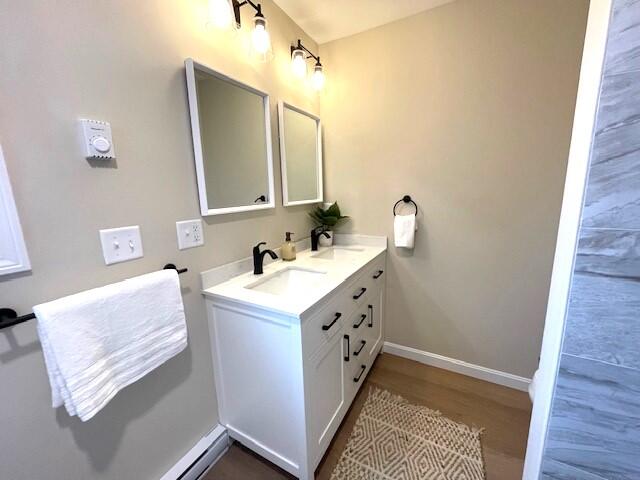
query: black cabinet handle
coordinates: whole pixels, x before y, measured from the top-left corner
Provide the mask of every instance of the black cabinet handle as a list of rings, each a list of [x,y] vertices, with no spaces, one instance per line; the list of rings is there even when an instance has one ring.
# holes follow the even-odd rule
[[[348,362],[350,359],[350,336],[345,334],[343,338],[347,341],[347,344],[346,353],[344,357],[344,360]]]
[[[337,312],[339,313],[336,313],[334,319],[327,325],[322,325],[322,330],[325,331],[329,330],[337,321],[341,316],[341,313]]]
[[[363,322],[366,318],[367,316],[366,314],[362,314],[359,322],[353,325],[354,330],[355,329],[359,328],[359,327]]]
[[[356,300],[360,298],[366,291],[367,289],[364,287],[362,287],[359,293],[353,296],[353,299]]]
[[[371,328],[373,327],[373,305],[369,304],[371,305],[368,305],[369,313],[369,318],[368,327]]]
[[[384,272],[383,270],[378,270],[378,272],[372,276],[374,277],[372,278],[376,279],[380,277]]]
[[[360,379],[364,373],[366,369],[366,366],[362,364],[361,369],[357,377],[354,377],[353,381],[356,383],[359,382]]]
[[[361,340],[361,344],[359,349],[353,353],[354,356],[358,356],[359,354],[363,349],[366,344],[366,342],[365,340]]]

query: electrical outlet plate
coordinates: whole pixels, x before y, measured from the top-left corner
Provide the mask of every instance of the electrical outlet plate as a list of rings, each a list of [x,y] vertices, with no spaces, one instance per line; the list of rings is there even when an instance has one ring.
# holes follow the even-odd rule
[[[176,226],[178,243],[178,248],[181,250],[200,246],[204,245],[204,241],[202,220],[198,219],[196,220],[181,221],[176,222]]]
[[[100,230],[100,237],[105,263],[108,265],[143,257],[143,250],[140,230],[140,226],[131,226],[118,228]]]

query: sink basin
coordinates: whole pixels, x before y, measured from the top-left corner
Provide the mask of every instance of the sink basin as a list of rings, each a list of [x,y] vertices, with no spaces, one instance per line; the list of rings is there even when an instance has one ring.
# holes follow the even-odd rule
[[[305,293],[322,286],[326,273],[327,272],[297,267],[289,267],[266,276],[244,287],[245,288],[275,295],[297,295]]]
[[[365,249],[354,247],[330,247],[315,254],[310,257],[314,258],[328,260],[351,260],[357,257]]]

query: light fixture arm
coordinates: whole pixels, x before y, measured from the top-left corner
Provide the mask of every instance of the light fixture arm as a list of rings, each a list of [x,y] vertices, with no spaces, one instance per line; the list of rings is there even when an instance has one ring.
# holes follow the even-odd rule
[[[296,50],[302,50],[308,54],[309,56],[306,58],[313,58],[316,62],[316,66],[321,66],[320,57],[315,55],[307,48],[303,45],[300,39],[298,39],[297,44],[296,46],[291,46],[291,53]]]
[[[264,15],[262,13],[261,4],[257,4],[250,0],[246,0],[240,1],[236,0],[232,0],[232,4],[236,23],[238,30],[241,26],[241,18],[240,11],[241,7],[248,4],[256,11],[255,17],[259,17],[264,18]]]

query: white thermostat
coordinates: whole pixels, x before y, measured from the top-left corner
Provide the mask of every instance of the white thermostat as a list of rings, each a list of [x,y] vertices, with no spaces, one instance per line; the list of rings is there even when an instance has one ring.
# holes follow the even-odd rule
[[[84,153],[86,158],[109,159],[115,158],[115,152],[112,137],[110,124],[106,122],[86,119],[81,119],[80,122],[84,144]]]

